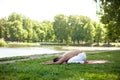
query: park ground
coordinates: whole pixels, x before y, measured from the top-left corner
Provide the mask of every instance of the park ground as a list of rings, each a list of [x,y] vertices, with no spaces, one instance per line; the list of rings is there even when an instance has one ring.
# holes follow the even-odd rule
[[[55,56],[54,55],[46,57],[38,58],[25,61],[20,61],[12,63],[0,64],[0,80],[120,80],[120,57],[119,59],[120,54],[120,50],[114,50],[110,51],[100,52],[88,53],[87,55],[87,59],[90,60],[106,60],[110,61],[108,63],[100,64],[72,64],[54,65],[48,65],[42,64],[43,62],[52,60]]]

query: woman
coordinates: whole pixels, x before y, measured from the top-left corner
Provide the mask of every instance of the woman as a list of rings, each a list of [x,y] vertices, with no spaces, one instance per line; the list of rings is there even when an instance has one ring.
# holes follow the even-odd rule
[[[53,62],[47,62],[44,64],[57,64],[70,63],[83,63],[81,64],[86,63],[86,53],[79,50],[75,50],[67,52],[63,55],[53,59]]]

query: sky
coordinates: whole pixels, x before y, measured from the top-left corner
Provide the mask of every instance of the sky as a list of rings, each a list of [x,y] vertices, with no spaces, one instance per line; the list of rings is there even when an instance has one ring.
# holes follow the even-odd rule
[[[55,15],[59,14],[63,14],[67,16],[72,15],[81,15],[90,17],[92,20],[97,21],[98,21],[98,18],[96,14],[97,6],[95,2],[93,1],[95,0],[0,0],[0,18],[7,17],[12,13],[15,12],[19,14],[21,14],[26,16],[30,18],[31,19],[39,21],[47,20],[51,20],[51,21],[53,20]]]

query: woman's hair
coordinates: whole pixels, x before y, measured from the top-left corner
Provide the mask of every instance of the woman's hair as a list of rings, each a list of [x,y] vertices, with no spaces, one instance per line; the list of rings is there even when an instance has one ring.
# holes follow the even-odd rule
[[[53,59],[53,62],[57,62],[59,59],[59,57],[57,57]]]

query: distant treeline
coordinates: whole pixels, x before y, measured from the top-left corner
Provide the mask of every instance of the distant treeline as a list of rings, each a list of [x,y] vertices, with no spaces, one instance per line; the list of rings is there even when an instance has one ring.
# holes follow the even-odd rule
[[[105,29],[103,24],[99,22],[92,21],[89,17],[77,15],[72,15],[68,16],[61,14],[57,15],[54,17],[54,21],[47,21],[39,22],[31,19],[23,15],[15,13],[13,13],[7,18],[1,18],[0,21],[0,38],[4,38],[4,40],[9,41],[27,42],[52,42],[69,43],[78,43],[76,44],[83,43],[89,43],[98,42],[96,43],[108,41],[108,39],[106,35],[107,33],[106,29]]]

